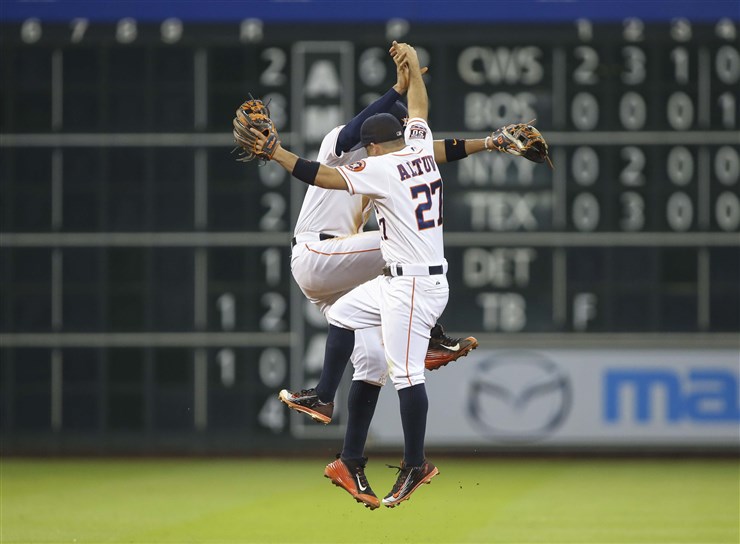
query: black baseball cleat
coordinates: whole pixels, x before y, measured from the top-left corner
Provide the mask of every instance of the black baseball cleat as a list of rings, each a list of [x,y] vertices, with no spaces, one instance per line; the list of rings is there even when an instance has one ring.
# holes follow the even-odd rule
[[[285,389],[281,390],[278,398],[292,409],[306,414],[316,421],[325,424],[330,423],[332,418],[334,403],[330,402],[324,403],[319,399],[315,388],[310,389],[305,389],[298,392],[292,392]]]
[[[421,466],[407,466],[402,462],[401,467],[386,465],[390,468],[394,468],[398,469],[398,474],[396,482],[392,490],[382,501],[385,506],[392,508],[404,501],[410,498],[411,494],[421,485],[430,483],[431,479],[440,472],[435,465],[425,460]]]
[[[426,369],[432,371],[442,367],[455,360],[466,355],[478,346],[478,342],[476,338],[471,336],[466,338],[451,338],[445,334],[442,325],[438,323],[432,330],[428,349],[425,360],[425,365]]]
[[[343,459],[337,454],[337,459],[333,462],[327,465],[324,472],[324,476],[331,479],[333,484],[346,490],[357,502],[362,503],[368,508],[372,510],[376,509],[380,506],[380,501],[371,488],[367,480],[364,470],[367,462],[367,458],[357,459],[358,460]]]

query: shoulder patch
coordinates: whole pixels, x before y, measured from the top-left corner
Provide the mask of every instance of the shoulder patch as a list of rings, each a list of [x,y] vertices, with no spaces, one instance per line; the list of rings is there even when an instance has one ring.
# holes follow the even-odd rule
[[[345,166],[343,167],[353,172],[359,172],[363,170],[366,166],[365,160],[361,160],[356,162]]]
[[[409,133],[409,139],[426,139],[427,130],[425,126],[418,124],[414,124],[409,127],[410,132]]]

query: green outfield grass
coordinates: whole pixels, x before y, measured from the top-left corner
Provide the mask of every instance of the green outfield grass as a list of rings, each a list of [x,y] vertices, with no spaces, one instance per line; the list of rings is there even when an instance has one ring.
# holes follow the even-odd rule
[[[468,460],[436,458],[441,474],[397,508],[368,511],[323,477],[323,460],[30,460],[2,459],[1,466],[0,542],[4,543],[268,543],[272,542],[311,543],[408,542],[431,543],[475,542],[486,543],[739,543],[740,466],[736,460]],[[372,459],[366,473],[377,495],[385,494],[393,484],[396,472],[384,466],[385,459]]]

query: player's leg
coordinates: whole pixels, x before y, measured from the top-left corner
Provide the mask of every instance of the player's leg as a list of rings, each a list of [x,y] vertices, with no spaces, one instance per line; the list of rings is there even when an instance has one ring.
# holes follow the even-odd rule
[[[292,408],[308,415],[318,422],[327,424],[331,421],[334,405],[334,399],[346,366],[345,354],[332,347],[336,344],[343,345],[341,338],[350,336],[344,329],[330,325],[324,362],[318,384],[313,388],[296,391],[282,390],[279,395],[280,400]],[[379,326],[353,331],[353,347],[349,359],[355,368],[353,380],[362,380],[383,385],[387,379],[388,374],[382,342],[381,328]],[[370,361],[380,361],[380,365],[375,364],[371,365]],[[348,349],[350,344],[345,344]]]
[[[316,421],[325,424],[331,423],[334,405],[333,399],[342,377],[347,362],[350,358],[355,346],[354,331],[339,327],[330,324],[327,336],[322,373],[317,387],[298,391],[281,390],[278,398],[292,409],[306,414]]]
[[[380,502],[367,480],[364,470],[367,463],[364,450],[370,425],[374,414],[381,388],[387,378],[388,373],[382,343],[380,325],[366,328],[358,328],[355,332],[356,339],[352,362],[355,370],[348,398],[348,417],[344,443],[342,451],[335,461],[327,465],[324,474],[336,485],[344,489],[356,500],[371,509],[379,508]],[[379,307],[373,307],[373,303],[363,306],[364,301],[377,301],[379,297],[378,280],[373,280],[365,289],[358,288],[339,301],[328,314],[332,327],[361,327],[369,323],[380,320]]]
[[[293,409],[308,415],[316,421],[327,424],[331,421],[334,397],[338,388],[347,363],[351,359],[364,359],[368,350],[378,353],[382,351],[382,342],[378,333],[360,332],[373,327],[379,327],[380,321],[379,309],[374,301],[378,300],[379,290],[376,279],[363,284],[339,299],[331,308],[327,314],[330,324],[321,376],[316,387],[299,391],[282,390],[279,394],[279,399]],[[380,383],[385,382],[385,377],[376,376],[372,378],[363,377],[359,379],[374,379]],[[372,303],[376,307],[368,312]],[[359,339],[356,346],[355,339]]]
[[[360,380],[353,380],[348,399],[348,417],[344,443],[342,451],[335,461],[327,465],[324,474],[336,485],[346,490],[351,496],[371,509],[377,508],[380,504],[367,479],[364,470],[368,460],[364,453],[365,444],[380,392],[381,386],[374,383],[370,383]]]
[[[379,232],[375,231],[341,238],[336,238],[315,242],[297,244],[293,249],[291,260],[291,270],[294,278],[306,297],[324,313],[339,299],[355,287],[379,275],[384,264],[380,250]],[[331,421],[334,397],[349,359],[354,350],[352,334],[329,327],[324,363],[318,384],[314,388],[292,391],[285,389],[279,392],[279,398],[291,408],[307,414],[316,421],[327,424]],[[345,357],[347,349],[351,354]]]
[[[404,435],[404,459],[399,467],[392,467],[398,470],[395,485],[382,501],[385,506],[392,508],[410,498],[411,494],[423,484],[428,484],[439,472],[436,466],[425,457],[424,450],[424,443],[428,405],[428,399],[424,383],[398,390],[402,424]]]
[[[364,471],[367,461],[364,449],[382,385],[386,382],[388,373],[382,343],[380,326],[366,329],[357,329],[356,334],[355,350],[353,357],[354,375],[348,398],[348,412],[346,432],[342,451],[337,460],[327,466],[325,474],[336,485],[346,490],[357,500],[370,508],[378,508],[379,500],[368,483]]]
[[[424,368],[424,357],[428,346],[429,332],[444,309],[450,293],[445,276],[427,276],[411,278],[394,278],[383,285],[382,311],[383,325],[383,337],[392,379],[398,392],[404,439],[404,459],[398,470],[396,483],[383,500],[384,505],[392,507],[409,498],[415,490],[438,474],[438,469],[425,458],[424,449],[428,400],[425,387]]]

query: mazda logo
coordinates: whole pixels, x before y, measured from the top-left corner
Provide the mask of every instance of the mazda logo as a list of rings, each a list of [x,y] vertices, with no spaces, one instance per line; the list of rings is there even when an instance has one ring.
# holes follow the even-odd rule
[[[507,442],[524,442],[542,439],[556,430],[568,415],[572,400],[572,389],[568,375],[556,363],[535,352],[511,351],[498,353],[478,365],[469,385],[468,402],[468,416],[473,424],[483,435],[495,440]]]

